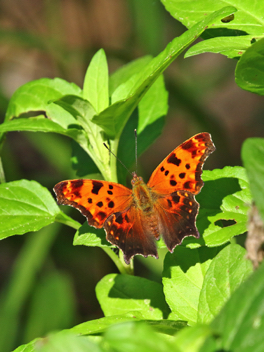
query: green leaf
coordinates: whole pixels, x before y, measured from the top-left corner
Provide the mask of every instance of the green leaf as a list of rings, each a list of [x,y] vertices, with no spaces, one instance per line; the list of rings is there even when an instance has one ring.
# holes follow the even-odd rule
[[[116,102],[97,116],[93,117],[93,122],[99,125],[106,133],[110,138],[119,137],[128,119],[142,98],[150,87],[162,73],[176,58],[181,52],[185,49],[208,27],[215,24],[216,21],[224,17],[229,15],[235,11],[235,8],[231,7],[226,7],[226,8],[219,10],[208,16],[202,21],[193,26],[192,28],[173,40],[159,55],[150,61],[143,71],[138,73],[137,80],[133,77],[129,83],[130,93],[126,93],[126,99]],[[132,80],[134,84],[131,84]]]
[[[209,248],[203,247],[196,249],[191,249],[181,246],[175,248],[174,253],[167,253],[164,263],[163,280],[165,298],[173,314],[170,316],[175,320],[182,320],[187,321],[189,325],[194,325],[197,320],[199,298],[206,272],[214,256],[219,252],[221,248]]]
[[[246,257],[246,250],[240,246],[235,244],[231,244],[224,248],[212,261],[206,273],[200,295],[198,310],[198,322],[203,323],[209,323],[219,312],[231,295],[252,272],[252,264]]]
[[[202,54],[207,52],[216,53],[220,53],[230,58],[236,58],[242,56],[245,52],[251,45],[251,41],[253,40],[254,36],[250,35],[245,35],[238,37],[237,36],[219,37],[213,38],[201,41],[191,47],[186,53],[184,57],[187,58],[195,55]]]
[[[89,338],[82,336],[77,336],[67,332],[62,332],[53,334],[48,336],[43,339],[36,342],[36,349],[32,351],[43,352],[62,352],[60,351],[67,352],[85,352],[89,351],[98,352],[102,352],[106,350],[102,348],[97,344],[89,340]]]
[[[264,298],[263,294],[264,290],[264,262],[263,264],[235,291],[220,313],[211,324],[213,330],[217,340],[218,350],[232,351],[237,352],[260,352],[264,350],[264,342],[263,338],[264,330]]]
[[[251,196],[245,170],[241,167],[226,167],[222,169],[216,169],[212,171],[204,171],[202,177],[205,182],[204,187],[201,192],[197,197],[197,200],[200,204],[200,209],[197,221],[197,225],[202,238],[196,242],[204,244],[210,247],[221,245],[229,241],[232,237],[243,233],[247,231],[248,211],[248,207],[251,202]]]
[[[137,133],[140,134],[147,126],[152,124],[161,117],[166,115],[168,111],[168,93],[166,90],[162,74],[151,87],[146,94],[142,99],[139,104],[139,117]]]
[[[152,328],[148,325],[144,323],[140,322],[126,322],[128,323],[118,324],[113,326],[108,329],[104,336],[104,341],[115,351],[121,352],[128,351],[147,352],[151,351],[156,352],[167,352],[171,351],[178,352],[178,348],[173,348],[172,343],[159,334],[155,333]]]
[[[37,111],[46,110],[50,102],[58,99],[65,95],[69,95],[69,94],[81,96],[82,93],[80,88],[74,84],[63,80],[59,78],[51,79],[45,78],[29,82],[17,89],[10,100],[8,108],[6,115],[6,120],[10,120],[14,117],[18,117],[20,114],[31,111]]]
[[[70,113],[82,126],[86,132],[89,141],[88,150],[89,154],[101,170],[107,169],[109,162],[109,153],[103,144],[104,141],[101,128],[91,122],[92,119],[95,114],[95,111],[93,107],[88,101],[81,98],[77,96],[65,96],[55,102],[57,104]]]
[[[36,231],[54,222],[56,216],[60,214],[60,210],[48,190],[36,182],[34,181],[21,180],[2,184],[0,184],[0,238],[2,239],[14,235],[19,235],[31,231]]]
[[[109,106],[109,99],[108,76],[108,68],[106,56],[104,50],[100,49],[93,57],[90,63],[85,76],[83,90],[83,97],[91,103],[95,109],[97,113],[99,113],[104,110]]]
[[[144,278],[128,275],[109,274],[102,279],[96,286],[96,295],[103,311],[106,316],[124,314],[133,311],[139,311],[144,319],[161,319],[169,313],[169,310],[164,298],[161,285],[153,281],[148,280]]]
[[[73,245],[84,245],[93,247],[97,246],[100,247],[110,247],[114,248],[115,246],[111,245],[106,239],[106,235],[104,229],[96,229],[90,226],[89,226],[87,222],[85,222],[77,231],[74,238]]]
[[[264,219],[264,200],[263,202],[264,196],[264,138],[249,138],[243,143],[242,150],[242,157],[243,163],[246,169],[253,198],[263,219]]]
[[[151,61],[152,57],[150,56],[145,56],[134,60],[123,66],[114,72],[110,77],[109,84],[109,89],[111,97],[113,93],[118,87],[119,86],[123,84],[127,81],[133,76],[139,74],[137,73],[144,69],[147,64]]]
[[[184,327],[186,326],[185,322],[177,321],[165,320],[167,319],[161,320],[144,320],[141,313],[138,311],[134,311],[123,315],[113,315],[85,322],[74,327],[68,330],[76,334],[84,335],[99,334],[105,331],[109,327],[115,324],[119,324],[124,322],[133,321],[143,321],[147,323],[152,326],[155,331],[170,335],[174,335],[175,334]]]
[[[264,38],[255,43],[249,48],[246,51],[242,56],[237,65],[235,73],[235,79],[237,84],[242,88],[248,91],[256,93],[264,96]],[[264,12],[264,5],[262,10]]]
[[[262,14],[264,10],[264,5],[262,1],[258,1],[253,5],[247,0],[231,0],[227,3],[231,6],[234,6],[237,10],[234,15],[234,19],[229,22],[220,21],[215,23],[214,28],[220,28],[226,31],[226,35],[228,34],[228,30],[234,32],[238,30],[257,36],[263,36],[264,28]],[[224,0],[216,1],[192,0],[185,2],[183,7],[181,0],[161,0],[167,11],[169,11],[171,15],[182,23],[188,28],[189,28],[209,14],[226,6],[227,2]],[[228,15],[223,17],[227,17]]]

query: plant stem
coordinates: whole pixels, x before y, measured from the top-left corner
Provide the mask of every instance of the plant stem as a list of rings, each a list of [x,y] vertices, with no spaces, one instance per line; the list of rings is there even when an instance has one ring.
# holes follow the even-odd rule
[[[4,171],[2,163],[2,160],[0,156],[0,183],[4,183],[6,182],[5,177]]]

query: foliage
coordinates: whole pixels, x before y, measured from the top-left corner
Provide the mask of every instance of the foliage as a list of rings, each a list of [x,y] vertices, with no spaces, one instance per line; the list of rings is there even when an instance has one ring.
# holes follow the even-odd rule
[[[2,238],[39,230],[43,236],[53,236],[47,225],[55,223],[67,225],[77,230],[74,239],[74,244],[102,248],[113,260],[121,273],[104,276],[96,287],[96,295],[105,317],[88,321],[69,329],[54,333],[17,348],[15,352],[46,351],[150,351],[201,351],[208,352],[220,350],[239,351],[263,351],[263,284],[264,264],[253,274],[252,264],[246,257],[246,251],[233,237],[247,232],[248,212],[253,198],[264,220],[263,162],[264,158],[264,139],[248,139],[243,146],[242,157],[245,167],[227,167],[203,172],[204,188],[197,198],[200,204],[197,226],[202,236],[199,240],[189,237],[171,253],[165,254],[162,283],[132,275],[133,268],[127,266],[112,250],[103,232],[92,229],[86,223],[82,225],[63,212],[56,204],[49,191],[35,181],[22,180],[4,183],[4,173],[1,168],[0,203],[0,234]],[[234,59],[239,59],[236,70],[236,81],[242,88],[263,95],[263,81],[262,44],[263,26],[260,16],[263,6],[260,1],[251,13],[246,10],[251,4],[247,1],[233,1],[234,7],[223,7],[222,2],[191,1],[184,8],[178,0],[161,0],[167,10],[188,28],[181,36],[176,38],[157,56],[140,58],[122,67],[109,77],[106,55],[102,49],[95,54],[87,70],[82,89],[61,79],[40,79],[21,86],[11,98],[4,123],[0,127],[0,142],[4,143],[5,134],[10,131],[53,132],[67,136],[73,140],[74,166],[79,176],[125,182],[125,172],[117,167],[117,162],[103,146],[103,142],[108,142],[112,152],[121,157],[126,149],[126,165],[130,168],[135,160],[132,151],[133,137],[131,130],[136,127],[138,132],[139,154],[143,152],[160,134],[168,107],[168,98],[162,74],[171,63],[200,36],[207,39],[191,47],[185,57],[207,52],[220,53]],[[7,318],[3,313],[0,319],[0,347],[5,338],[17,336],[16,318],[25,295],[18,298],[16,294],[16,286],[30,279],[25,265],[17,266],[13,280],[5,299],[1,303],[2,312],[7,314],[12,306],[12,314]],[[40,266],[42,262],[40,252],[45,253],[49,247],[48,241],[33,252],[30,245],[25,253],[29,266]],[[53,295],[62,295],[67,286],[67,278],[57,275],[46,280],[54,289]],[[35,292],[35,307],[39,306],[47,297],[44,290],[40,289]],[[37,316],[32,312],[27,334],[29,339]],[[45,324],[45,309],[40,309],[38,318]],[[60,316],[71,314],[71,310],[62,306]],[[160,241],[159,248],[165,248],[164,244]]]

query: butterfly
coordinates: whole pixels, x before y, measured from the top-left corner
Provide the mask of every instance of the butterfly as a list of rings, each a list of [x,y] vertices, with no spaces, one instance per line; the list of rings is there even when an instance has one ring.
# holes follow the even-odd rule
[[[125,263],[129,264],[132,257],[139,253],[145,257],[150,256],[158,257],[156,242],[161,235],[169,251],[173,252],[174,248],[181,243],[186,236],[193,236],[199,239],[199,233],[196,226],[196,221],[199,205],[195,197],[200,191],[204,184],[201,178],[203,165],[206,159],[215,149],[210,134],[205,132],[197,134],[183,143],[170,153],[158,166],[152,174],[147,184],[134,172],[131,182],[132,189],[113,182],[87,179],[79,179],[62,181],[55,185],[54,189],[58,204],[69,205],[79,210],[87,219],[89,225],[98,228],[104,228],[107,240],[123,251]]]

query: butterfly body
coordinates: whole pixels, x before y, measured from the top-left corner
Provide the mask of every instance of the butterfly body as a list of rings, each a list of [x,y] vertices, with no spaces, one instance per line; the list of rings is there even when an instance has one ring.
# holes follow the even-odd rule
[[[208,155],[216,149],[208,133],[201,133],[194,136],[182,144],[169,154],[153,172],[147,184],[145,184],[142,178],[133,173],[132,183],[132,190],[122,185],[113,182],[93,180],[69,180],[58,183],[54,188],[58,203],[72,206],[78,209],[87,218],[89,225],[99,228],[104,227],[107,240],[118,247],[123,251],[125,260],[128,264],[135,254],[140,254],[146,257],[150,255],[158,258],[155,241],[162,236],[167,248],[172,252],[177,244],[181,244],[184,237],[192,235],[198,239],[199,235],[195,222],[199,207],[194,196],[199,193],[203,185],[201,178],[203,164]]]

